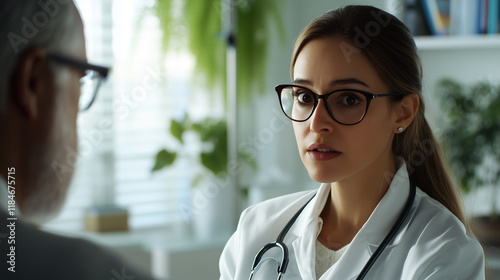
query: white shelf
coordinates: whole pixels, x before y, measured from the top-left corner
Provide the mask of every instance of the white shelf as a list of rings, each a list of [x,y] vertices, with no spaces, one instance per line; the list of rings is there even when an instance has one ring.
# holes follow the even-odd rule
[[[465,50],[469,49],[473,50],[486,49],[498,49],[500,52],[500,35],[496,34],[497,35],[487,35],[465,36],[419,36],[415,37],[415,40],[417,47],[420,51],[435,50]]]

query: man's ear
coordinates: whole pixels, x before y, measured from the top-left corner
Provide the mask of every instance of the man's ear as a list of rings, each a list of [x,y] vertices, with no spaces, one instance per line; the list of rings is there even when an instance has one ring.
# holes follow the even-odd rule
[[[41,48],[33,47],[28,49],[20,56],[13,74],[11,82],[11,94],[13,94],[12,99],[15,105],[17,105],[22,114],[23,114],[29,119],[37,119],[41,99],[44,98],[44,92],[48,83],[50,82],[47,78],[47,73],[48,67],[46,54]]]
[[[397,117],[395,131],[400,132],[399,128],[406,129],[410,125],[417,113],[419,107],[420,101],[420,97],[415,93],[404,96],[402,100],[398,103],[396,111]]]

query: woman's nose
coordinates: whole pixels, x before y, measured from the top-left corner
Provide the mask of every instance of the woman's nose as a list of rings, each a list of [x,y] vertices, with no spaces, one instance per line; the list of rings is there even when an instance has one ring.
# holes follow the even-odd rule
[[[334,120],[333,119],[328,112],[325,101],[320,99],[318,102],[317,106],[314,111],[312,116],[310,118],[310,129],[312,132],[319,133],[324,133],[331,132],[333,129],[333,124]]]

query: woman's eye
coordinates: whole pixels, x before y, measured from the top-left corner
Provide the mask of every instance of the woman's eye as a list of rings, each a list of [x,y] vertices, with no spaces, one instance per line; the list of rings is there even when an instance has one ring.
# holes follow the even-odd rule
[[[341,100],[343,105],[348,106],[353,106],[358,105],[361,101],[359,97],[355,94],[351,94],[347,93],[343,95],[342,100]]]
[[[302,103],[303,104],[310,103],[314,102],[314,99],[311,93],[307,92],[299,92],[296,94],[298,102]]]

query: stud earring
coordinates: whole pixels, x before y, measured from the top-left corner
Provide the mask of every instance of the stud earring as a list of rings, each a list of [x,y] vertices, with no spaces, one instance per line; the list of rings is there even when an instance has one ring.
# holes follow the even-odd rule
[[[404,128],[403,130],[403,127],[399,127],[398,130],[400,133],[403,132]]]

